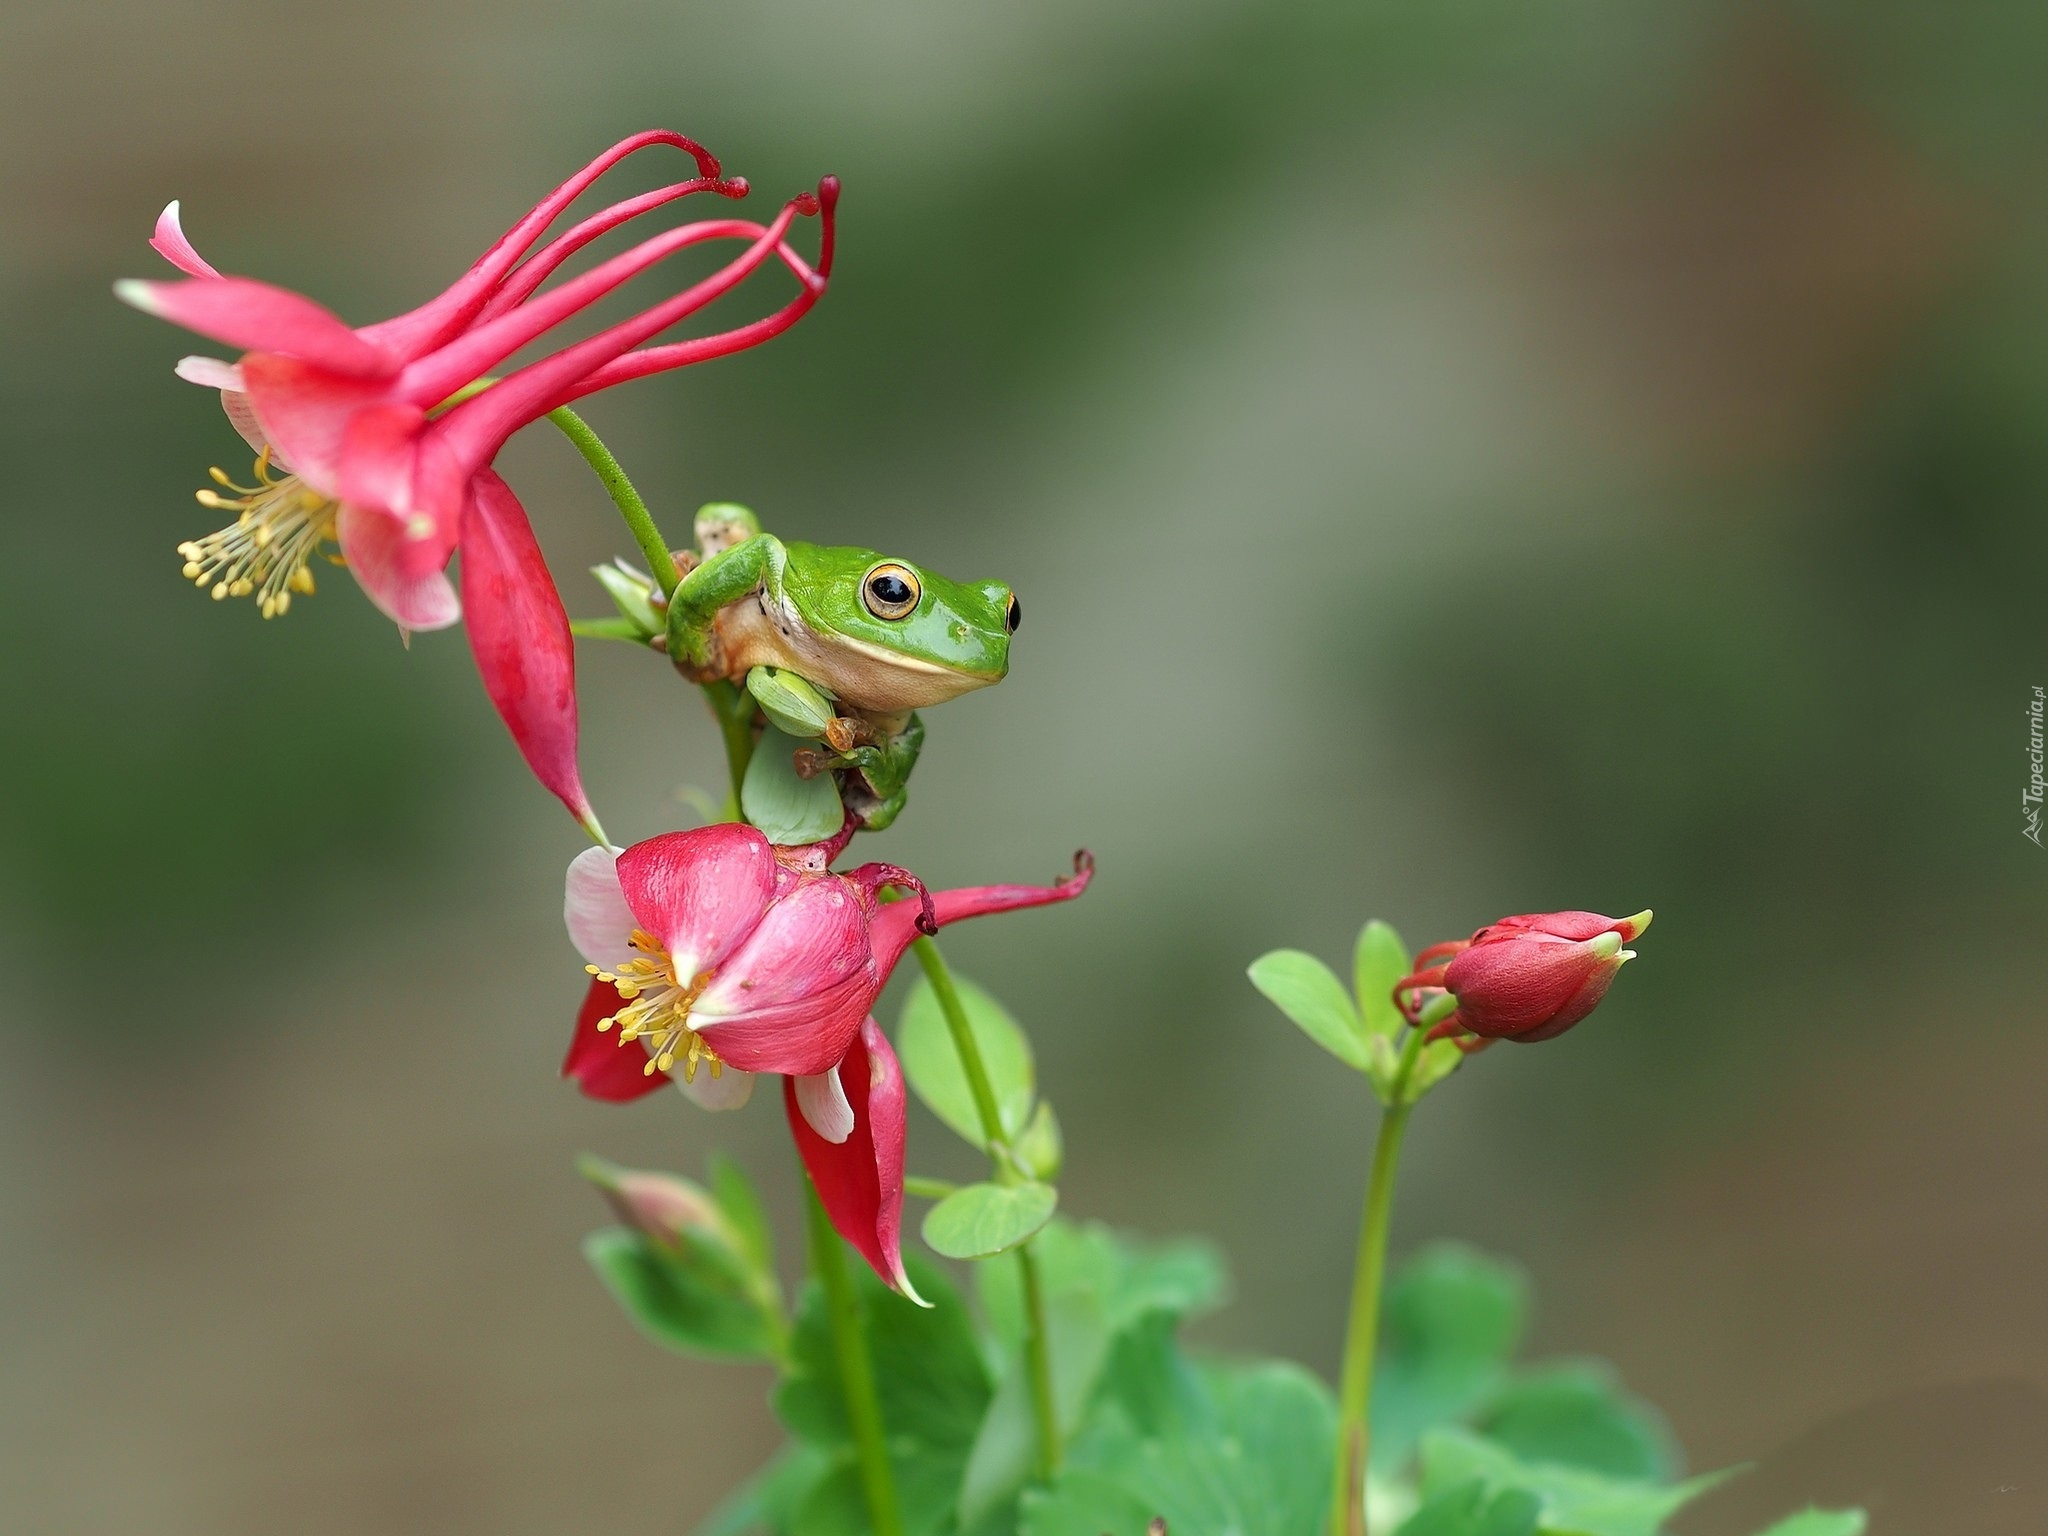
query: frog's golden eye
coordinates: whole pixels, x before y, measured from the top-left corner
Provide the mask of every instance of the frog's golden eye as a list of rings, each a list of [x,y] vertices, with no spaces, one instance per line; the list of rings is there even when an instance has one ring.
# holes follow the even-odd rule
[[[876,617],[888,621],[900,620],[910,615],[917,607],[921,593],[921,585],[917,574],[907,566],[889,562],[874,568],[864,579],[862,586],[862,600],[867,610]]]
[[[1021,624],[1021,606],[1019,600],[1012,593],[1006,611],[1006,623],[1008,631],[1013,634],[1018,630]]]

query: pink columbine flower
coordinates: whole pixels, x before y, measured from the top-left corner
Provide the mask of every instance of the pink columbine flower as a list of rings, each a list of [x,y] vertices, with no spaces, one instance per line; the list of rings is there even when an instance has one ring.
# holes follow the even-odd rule
[[[539,289],[565,260],[599,236],[663,204],[699,192],[744,196],[745,181],[721,176],[717,160],[681,134],[655,130],[621,141],[542,201],[447,291],[405,316],[354,329],[309,299],[255,280],[219,274],[185,239],[175,201],[160,218],[152,245],[189,277],[186,281],[118,283],[124,301],[246,351],[236,362],[187,357],[179,375],[221,391],[226,412],[259,453],[254,485],[214,477],[232,496],[205,490],[201,502],[236,515],[227,529],[181,546],[187,576],[219,597],[254,595],[266,618],[287,611],[293,594],[313,591],[311,564],[332,543],[372,600],[407,631],[448,627],[467,611],[484,683],[540,779],[593,827],[576,769],[573,661],[567,620],[518,499],[488,466],[511,433],[559,406],[616,383],[738,351],[780,334],[817,302],[831,269],[836,181],[793,199],[768,226],[736,218],[704,221],[666,231],[543,293]],[[713,240],[744,240],[744,250],[711,276],[584,341],[560,349],[445,409],[438,409],[518,351],[670,254]],[[535,251],[536,241],[577,196],[624,157],[654,144],[681,147],[695,158],[698,176],[606,207]],[[778,311],[735,329],[658,346],[644,343],[734,288],[772,257],[796,275],[802,291]],[[795,217],[823,214],[820,257],[813,268],[783,238]],[[458,544],[465,549],[460,596],[445,570]]]
[[[736,1108],[750,1097],[754,1073],[782,1073],[800,1148],[834,1223],[890,1284],[906,1289],[900,1258],[904,1099],[900,1069],[870,1010],[898,961],[917,935],[964,918],[1073,899],[1086,889],[1093,867],[1086,855],[1077,855],[1074,875],[1049,886],[991,886],[930,893],[908,871],[881,863],[835,873],[826,866],[843,842],[780,848],[750,825],[721,824],[659,836],[625,850],[587,849],[569,866],[565,903],[566,924],[593,977],[562,1069],[591,1097],[620,1102],[641,1096],[673,1076],[696,1102],[713,1109]],[[892,885],[910,898],[886,903],[880,893]]]
[[[1649,910],[1621,920],[1581,911],[1508,917],[1478,930],[1470,940],[1433,945],[1416,957],[1417,970],[1397,984],[1393,996],[1411,1022],[1423,1022],[1425,1013],[1432,1015],[1430,1038],[1457,1038],[1475,1048],[1498,1038],[1533,1043],[1557,1037],[1588,1015],[1603,998],[1615,974],[1635,953],[1623,947],[1648,927],[1653,915]],[[1447,997],[1456,1005],[1445,1015],[1438,1000]]]

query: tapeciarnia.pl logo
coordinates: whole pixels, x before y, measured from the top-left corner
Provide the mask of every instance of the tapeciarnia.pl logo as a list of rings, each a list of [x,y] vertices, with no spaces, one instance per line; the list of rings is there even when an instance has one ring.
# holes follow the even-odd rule
[[[2022,809],[2025,820],[2022,834],[2038,846],[2042,846],[2042,804],[2048,780],[2044,780],[2044,710],[2048,710],[2048,691],[2036,684],[2027,707],[2029,780],[2022,796]]]

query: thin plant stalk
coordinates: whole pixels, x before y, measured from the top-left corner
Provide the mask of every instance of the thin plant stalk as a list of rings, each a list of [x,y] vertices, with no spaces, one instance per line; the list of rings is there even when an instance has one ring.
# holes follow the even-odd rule
[[[990,1155],[995,1179],[1006,1184],[1018,1182],[1020,1174],[1008,1151],[998,1105],[988,1073],[949,968],[934,939],[921,936],[912,946],[943,1013],[971,1092]],[[1038,1472],[1048,1482],[1059,1471],[1061,1449],[1042,1281],[1029,1239],[1015,1250],[1021,1273],[1026,1315],[1025,1358],[1038,1437]]]
[[[903,1529],[872,1362],[842,1244],[807,1174],[804,1178],[811,1267],[824,1295],[849,1423],[853,1430],[863,1492],[874,1536],[902,1536]],[[681,576],[645,502],[607,446],[578,415],[561,407],[547,418],[568,437],[597,475],[632,532],[665,596],[672,595]],[[727,820],[744,822],[740,788],[753,750],[753,703],[750,695],[726,681],[715,681],[703,687],[724,739],[729,773]]]
[[[565,435],[591,467],[619,511],[640,548],[664,597],[671,596],[682,578],[671,553],[645,503],[611,451],[581,417],[565,406],[548,413],[546,418]]]
[[[874,1536],[902,1536],[903,1528],[897,1501],[871,1356],[866,1344],[856,1292],[846,1264],[842,1240],[832,1226],[817,1192],[807,1173],[803,1176],[811,1264],[825,1298],[846,1407],[854,1440],[861,1484]]]
[[[1389,1230],[1400,1154],[1413,1103],[1408,1096],[1408,1086],[1426,1040],[1426,1029],[1410,1028],[1402,1050],[1376,1140],[1363,1208],[1342,1371],[1330,1536],[1367,1536],[1366,1487],[1370,1448],[1369,1412]]]

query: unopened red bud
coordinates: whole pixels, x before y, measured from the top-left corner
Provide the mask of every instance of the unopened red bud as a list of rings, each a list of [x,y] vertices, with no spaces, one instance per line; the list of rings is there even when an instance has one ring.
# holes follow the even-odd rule
[[[1436,1026],[1436,1032],[1531,1043],[1556,1037],[1585,1017],[1600,1002],[1619,967],[1634,956],[1624,943],[1649,925],[1649,912],[1618,920],[1582,911],[1509,917],[1479,930],[1470,944],[1443,968],[1440,984],[1457,1002],[1456,1012]]]

